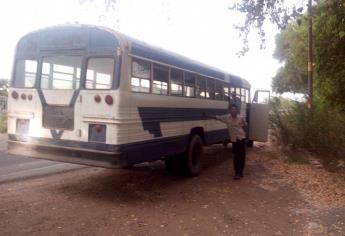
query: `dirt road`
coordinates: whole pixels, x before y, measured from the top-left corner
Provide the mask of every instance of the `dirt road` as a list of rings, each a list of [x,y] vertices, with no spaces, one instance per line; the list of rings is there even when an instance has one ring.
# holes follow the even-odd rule
[[[267,166],[264,157],[269,154],[266,147],[257,147],[249,151],[245,178],[239,181],[232,180],[232,163],[230,151],[219,145],[207,150],[205,169],[201,176],[189,179],[181,177],[169,176],[160,162],[136,167],[132,170],[112,170],[97,168],[88,168],[76,170],[66,173],[0,185],[0,235],[168,235],[342,235],[345,230],[345,208],[321,209],[310,204],[295,186]]]

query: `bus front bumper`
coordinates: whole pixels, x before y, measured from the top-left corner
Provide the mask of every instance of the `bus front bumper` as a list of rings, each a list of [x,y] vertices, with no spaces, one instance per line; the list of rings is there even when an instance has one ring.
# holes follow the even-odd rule
[[[126,159],[125,155],[121,152],[109,151],[102,151],[84,148],[68,147],[54,145],[40,144],[20,141],[8,140],[7,150],[9,154],[28,157],[43,159],[62,162],[92,166],[110,168],[122,168],[127,166]]]

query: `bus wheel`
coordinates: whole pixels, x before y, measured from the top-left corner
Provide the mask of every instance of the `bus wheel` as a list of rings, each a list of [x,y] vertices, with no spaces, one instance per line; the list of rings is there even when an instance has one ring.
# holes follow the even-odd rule
[[[193,135],[190,140],[187,151],[186,151],[183,164],[184,169],[186,174],[191,177],[199,175],[202,169],[203,149],[203,142],[200,136],[198,135]]]

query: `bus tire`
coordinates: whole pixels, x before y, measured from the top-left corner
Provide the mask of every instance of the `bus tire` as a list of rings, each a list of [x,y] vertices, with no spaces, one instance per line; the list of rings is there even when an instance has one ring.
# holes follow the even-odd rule
[[[252,140],[248,140],[247,143],[247,147],[253,148],[254,146],[254,141]]]
[[[203,157],[204,153],[203,148],[203,142],[202,138],[198,135],[194,134],[191,138],[189,142],[187,150],[183,159],[183,165],[184,171],[187,176],[193,177],[198,175],[201,173],[203,165]]]

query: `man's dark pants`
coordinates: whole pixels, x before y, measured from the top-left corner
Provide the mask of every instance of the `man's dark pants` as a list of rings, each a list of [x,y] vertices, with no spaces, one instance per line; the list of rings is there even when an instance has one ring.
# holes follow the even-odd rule
[[[243,170],[245,166],[245,160],[246,156],[245,149],[246,148],[245,139],[241,139],[243,140],[237,140],[236,142],[232,142],[232,146],[233,152],[234,158],[233,156],[234,165],[235,175],[240,176],[244,175],[243,174]]]

